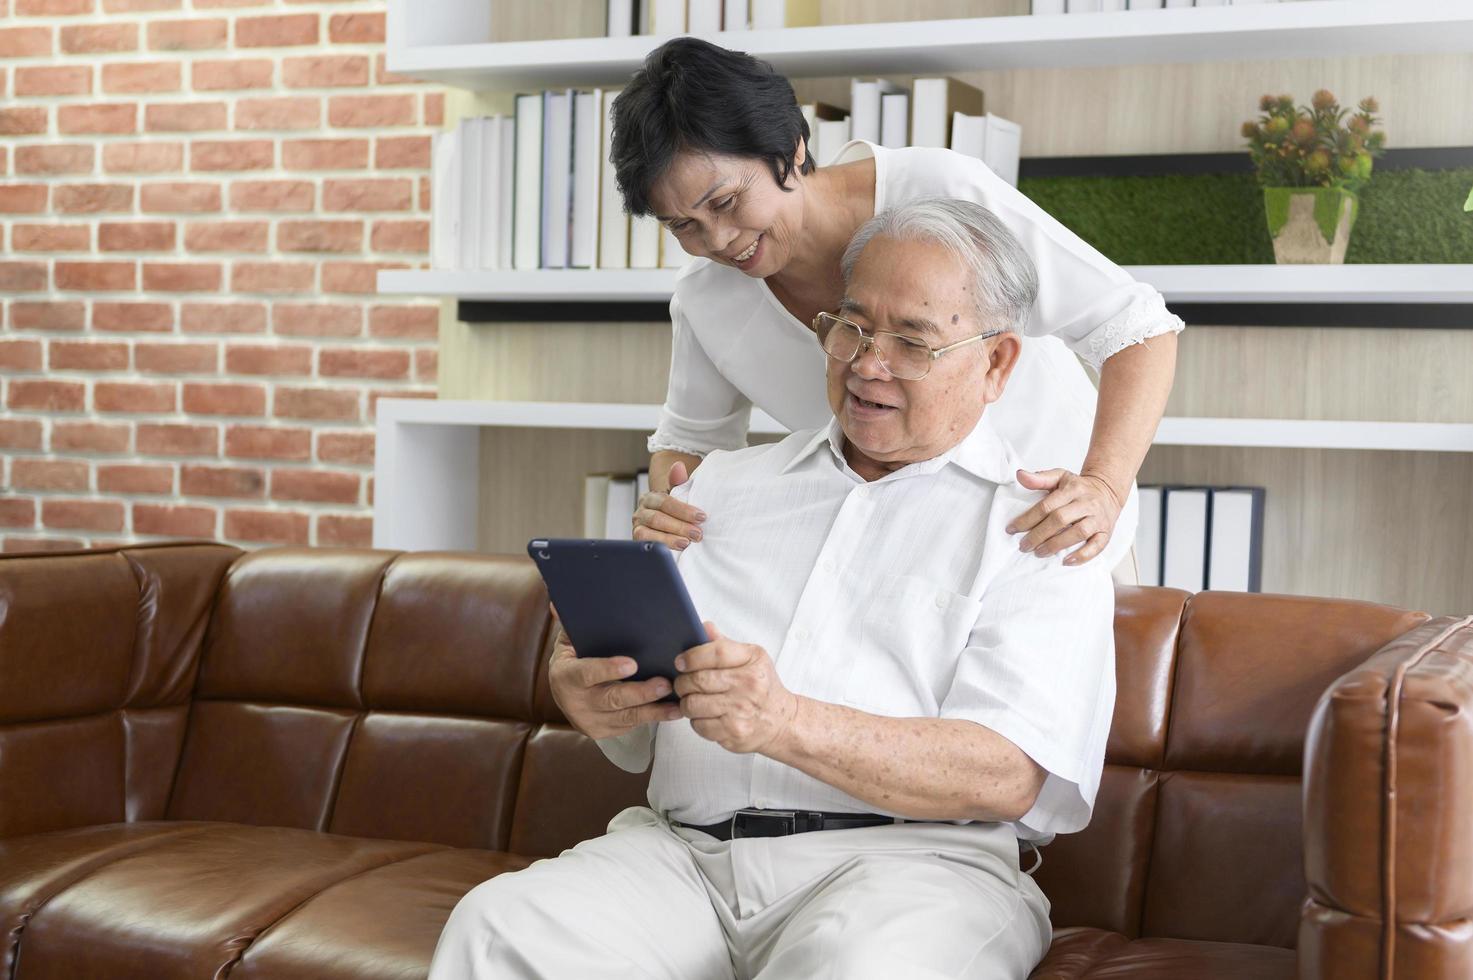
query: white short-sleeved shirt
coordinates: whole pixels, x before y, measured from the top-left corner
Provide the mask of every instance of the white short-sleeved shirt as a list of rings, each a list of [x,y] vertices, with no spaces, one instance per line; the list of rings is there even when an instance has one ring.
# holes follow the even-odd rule
[[[925,197],[942,196],[973,201],[989,208],[1017,237],[1037,266],[1040,293],[1024,331],[1023,351],[1008,384],[1009,397],[989,408],[993,423],[1029,470],[1063,467],[1078,472],[1088,451],[1097,394],[1074,353],[1098,368],[1111,355],[1132,344],[1183,327],[1153,287],[1138,283],[976,159],[943,148],[890,149],[855,140],[841,152],[836,165],[873,156],[876,174],[875,211]],[[753,404],[793,430],[823,427],[831,417],[823,382],[825,359],[808,325],[792,317],[764,282],[702,257],[691,261],[680,272],[671,306],[673,345],[669,389],[657,429],[649,441],[650,452],[667,449],[697,454],[744,447]],[[1119,529],[1133,536],[1133,525]]]
[[[946,454],[867,482],[846,465],[840,425],[795,433],[778,443],[710,455],[677,493],[709,513],[702,540],[681,553],[679,567],[699,613],[734,640],[759,644],[771,655],[785,687],[801,695],[885,716],[969,719],[1008,738],[1048,772],[1035,806],[1014,827],[1020,837],[1039,840],[1086,825],[1098,787],[1114,701],[1113,585],[1107,563],[1064,566],[1062,554],[1043,560],[1019,551],[1005,524],[1044,495],[1015,483],[1016,457],[994,428],[991,405],[971,434]],[[658,724],[598,744],[617,765],[638,772],[652,764],[650,806],[676,820],[701,825],[723,820],[743,806],[873,813],[877,807],[759,754],[733,754],[696,734],[687,720]]]

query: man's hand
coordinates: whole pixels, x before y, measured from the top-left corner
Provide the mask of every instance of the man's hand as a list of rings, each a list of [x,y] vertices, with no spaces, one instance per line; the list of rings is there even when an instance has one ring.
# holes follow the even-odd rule
[[[680,673],[675,682],[675,692],[681,696],[681,713],[691,720],[694,732],[734,753],[762,752],[786,734],[796,714],[799,698],[784,687],[766,651],[760,646],[735,642],[722,636],[712,623],[705,624],[711,642],[689,649],[675,660]]]
[[[625,657],[601,657],[579,658],[559,623],[558,634],[549,668],[549,681],[555,701],[569,721],[578,731],[594,739],[619,736],[649,723],[678,720],[682,712],[678,705],[653,703],[671,692],[671,684],[666,678],[653,678],[638,682],[624,681],[638,669],[633,659]]]

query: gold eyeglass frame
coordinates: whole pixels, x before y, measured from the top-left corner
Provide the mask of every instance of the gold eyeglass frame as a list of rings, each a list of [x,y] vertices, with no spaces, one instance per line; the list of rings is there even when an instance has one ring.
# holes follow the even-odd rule
[[[928,342],[891,331],[875,331],[869,334],[859,325],[837,314],[820,312],[813,319],[811,327],[825,355],[842,363],[852,363],[868,347],[874,351],[882,367],[893,377],[899,380],[918,381],[928,376],[935,361],[945,354],[978,341],[992,338],[1006,332],[1000,329],[985,332],[941,348],[932,348]],[[894,372],[884,358],[876,342],[881,336],[889,336],[913,348],[924,349],[929,353],[929,359],[925,373],[916,378],[904,378]],[[860,335],[860,341],[853,354],[847,359],[832,354],[824,347],[820,324],[825,318],[851,327]]]

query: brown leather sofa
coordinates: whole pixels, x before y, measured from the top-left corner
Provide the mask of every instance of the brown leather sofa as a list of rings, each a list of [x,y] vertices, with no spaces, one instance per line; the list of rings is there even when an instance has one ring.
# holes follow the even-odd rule
[[[250,553],[210,544],[0,558],[0,979],[422,978],[446,915],[472,885],[598,833],[616,810],[642,799],[642,780],[620,772],[559,718],[542,674],[549,641],[544,591],[525,559],[465,555],[287,550]],[[1110,978],[1471,978],[1473,965],[1473,623],[1368,604],[1301,598],[1122,588],[1117,613],[1119,700],[1102,790],[1091,827],[1047,846],[1039,880],[1052,899],[1057,938],[1036,978]]]

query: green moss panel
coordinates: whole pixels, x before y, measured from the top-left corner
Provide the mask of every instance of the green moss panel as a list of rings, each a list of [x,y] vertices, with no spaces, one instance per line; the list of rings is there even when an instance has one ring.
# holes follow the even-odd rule
[[[1022,192],[1113,261],[1123,265],[1274,263],[1262,190],[1250,174],[1121,177],[1028,178],[1019,182]],[[1462,209],[1473,175],[1473,167],[1442,171],[1402,170],[1377,173],[1362,192],[1346,263],[1473,263],[1473,217]]]

